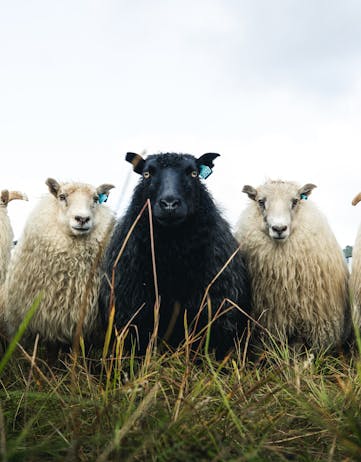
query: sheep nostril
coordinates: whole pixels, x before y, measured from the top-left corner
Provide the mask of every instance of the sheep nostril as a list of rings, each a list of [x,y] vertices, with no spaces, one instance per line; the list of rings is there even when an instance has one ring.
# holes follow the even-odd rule
[[[287,230],[287,226],[272,226],[272,230],[275,232],[276,232],[280,235]]]
[[[75,216],[74,219],[81,225],[83,225],[89,222],[90,221],[90,217],[88,216],[82,217],[84,216]]]
[[[181,203],[179,199],[172,199],[174,198],[166,200],[167,199],[161,199],[159,200],[159,204],[162,209],[169,210],[173,210],[177,209],[180,205],[180,203]]]

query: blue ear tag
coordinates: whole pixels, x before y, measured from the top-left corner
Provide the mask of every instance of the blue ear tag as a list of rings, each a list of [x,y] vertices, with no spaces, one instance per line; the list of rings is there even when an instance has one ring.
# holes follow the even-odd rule
[[[206,179],[212,174],[212,169],[209,167],[205,165],[200,165],[199,170],[199,176],[203,179],[205,180]]]
[[[305,194],[301,194],[300,197],[302,200],[307,200],[308,198],[309,197]]]
[[[107,201],[108,197],[108,195],[103,193],[98,195],[99,200],[99,204],[105,203]]]

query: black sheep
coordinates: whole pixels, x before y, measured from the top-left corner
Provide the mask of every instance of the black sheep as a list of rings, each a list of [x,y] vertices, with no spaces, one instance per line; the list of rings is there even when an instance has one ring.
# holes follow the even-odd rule
[[[137,154],[127,153],[126,160],[132,163],[134,171],[143,176],[134,191],[128,210],[116,226],[105,257],[105,272],[100,291],[100,308],[105,325],[107,325],[111,301],[110,283],[114,264],[129,230],[148,198],[152,208],[156,268],[160,305],[158,337],[175,348],[185,338],[184,323],[184,311],[187,311],[188,332],[192,331],[206,288],[236,250],[238,245],[230,230],[228,223],[222,218],[205,186],[199,178],[206,178],[212,171],[213,161],[219,154],[207,153],[197,159],[193,155],[169,153],[148,156],[146,160]],[[116,267],[114,284],[115,322],[118,329],[124,327],[140,307],[139,312],[131,322],[131,337],[137,344],[136,352],[144,353],[154,328],[155,287],[152,260],[149,218],[147,209],[133,231]],[[227,302],[222,304],[227,297],[248,313],[250,305],[250,293],[248,277],[242,256],[238,252],[209,289],[212,317],[220,307],[221,316],[217,317],[211,328],[210,347],[215,350],[218,358],[223,357],[243,335],[248,321],[242,312]],[[196,323],[196,333],[209,323],[208,306],[206,302]]]

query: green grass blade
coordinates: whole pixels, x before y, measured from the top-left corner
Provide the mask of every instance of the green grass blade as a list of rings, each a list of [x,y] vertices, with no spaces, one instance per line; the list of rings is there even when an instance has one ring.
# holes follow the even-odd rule
[[[27,327],[39,306],[43,294],[39,294],[35,299],[33,304],[27,312],[16,333],[12,339],[7,349],[6,350],[4,355],[0,362],[0,375],[1,375],[6,366],[10,359],[15,349],[17,344],[22,337]]]

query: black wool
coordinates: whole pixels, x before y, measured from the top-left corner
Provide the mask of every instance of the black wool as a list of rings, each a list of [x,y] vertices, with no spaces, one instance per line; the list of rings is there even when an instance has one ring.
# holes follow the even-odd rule
[[[106,253],[104,267],[105,276],[102,280],[100,295],[100,308],[105,327],[108,322],[111,299],[110,283],[114,265],[127,234],[148,198],[152,208],[156,268],[160,307],[158,338],[171,347],[176,347],[185,339],[184,322],[185,309],[189,331],[200,332],[209,322],[209,312],[207,303],[200,307],[207,287],[238,247],[228,224],[222,217],[205,186],[199,178],[204,168],[211,169],[216,154],[206,154],[197,159],[192,155],[170,153],[148,156],[146,160],[135,154],[127,153],[127,160],[132,162],[134,170],[143,176],[134,191],[131,202],[125,214],[116,227]],[[134,230],[114,271],[115,324],[118,330],[125,326],[132,317],[129,340],[136,342],[136,352],[144,353],[154,328],[155,291],[148,210],[146,210]],[[218,316],[211,326],[210,346],[219,358],[223,357],[244,334],[248,319],[226,299],[230,300],[248,313],[250,308],[250,289],[247,272],[241,253],[237,252],[232,260],[216,280],[209,290],[212,317]],[[193,349],[198,347],[195,341]],[[134,316],[140,307],[139,313]]]

